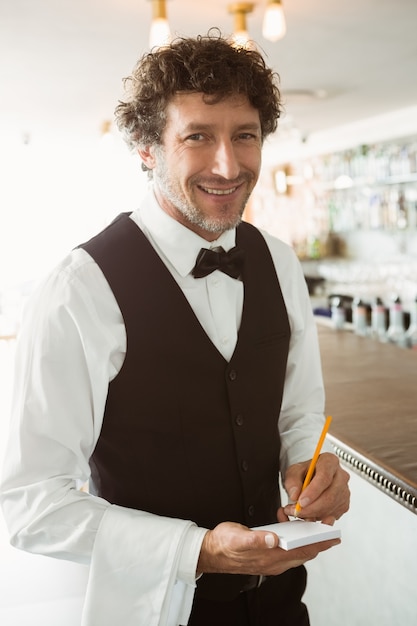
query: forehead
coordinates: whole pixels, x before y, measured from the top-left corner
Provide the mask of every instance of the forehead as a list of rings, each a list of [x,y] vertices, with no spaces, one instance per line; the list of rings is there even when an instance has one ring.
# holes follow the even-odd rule
[[[238,125],[246,123],[251,124],[260,125],[259,111],[250,104],[248,99],[245,95],[235,94],[214,102],[210,100],[210,96],[197,92],[179,92],[173,96],[166,108],[166,115],[167,125],[174,124],[178,126],[200,123],[206,124],[211,123],[219,124],[233,121]]]

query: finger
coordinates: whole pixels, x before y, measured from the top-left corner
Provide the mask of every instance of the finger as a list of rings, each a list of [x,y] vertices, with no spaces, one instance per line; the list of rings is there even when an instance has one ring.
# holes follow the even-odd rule
[[[278,522],[284,522],[289,521],[289,517],[285,512],[284,508],[282,507],[281,506],[278,510],[277,516]]]
[[[286,505],[283,509],[283,515],[288,519],[295,516],[295,503],[294,503]],[[303,509],[302,511],[302,509],[298,511],[297,517],[304,519]],[[283,520],[278,520],[281,521]]]
[[[270,549],[278,547],[279,543],[279,538],[275,533],[266,531],[253,531],[256,535],[258,540],[256,544],[253,545],[253,548],[262,549],[266,549],[264,548]]]
[[[341,544],[341,539],[333,539],[313,544],[316,549],[316,554],[310,558],[314,558],[321,552],[329,550],[331,548]]]
[[[348,490],[339,490],[332,487],[321,494],[317,500],[310,503],[307,499],[300,501],[301,508],[298,512],[297,516],[304,519],[321,520],[330,517],[338,519],[349,509],[349,501],[350,495]],[[294,516],[295,512],[295,505],[290,504],[284,507],[284,514],[290,516]]]
[[[327,453],[323,453],[318,460],[315,473],[310,483],[302,493],[299,499],[300,505],[305,508],[312,502],[313,502],[333,484],[337,478],[340,467],[339,459],[333,454]]]
[[[334,481],[315,501],[309,503],[307,498],[300,498],[301,511],[299,513],[299,517],[304,518],[316,518],[321,520],[328,517],[332,517],[338,519],[349,509],[350,497],[350,491],[348,487],[348,482],[344,470],[341,469]],[[295,511],[295,506],[290,504],[284,507],[284,515],[293,516]]]
[[[302,462],[291,465],[287,470],[284,482],[284,487],[288,495],[289,501],[295,503],[299,497],[304,479],[306,474],[308,470],[309,462]]]

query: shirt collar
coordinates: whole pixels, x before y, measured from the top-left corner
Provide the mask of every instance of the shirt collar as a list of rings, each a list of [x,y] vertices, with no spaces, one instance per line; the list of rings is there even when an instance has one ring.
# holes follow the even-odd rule
[[[235,246],[236,229],[228,230],[221,234],[217,240],[209,242],[186,227],[167,214],[160,206],[156,199],[153,189],[149,189],[139,208],[130,216],[145,232],[161,256],[167,260],[176,270],[183,277],[189,274],[195,265],[197,256],[201,248],[213,248],[221,245],[226,252]]]

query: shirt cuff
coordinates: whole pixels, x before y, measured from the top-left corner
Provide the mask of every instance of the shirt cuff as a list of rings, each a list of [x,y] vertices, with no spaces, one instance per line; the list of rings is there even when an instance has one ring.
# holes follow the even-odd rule
[[[207,529],[199,527],[193,525],[189,527],[184,537],[179,562],[177,573],[177,578],[188,585],[194,585],[197,578],[196,571],[202,543],[205,535],[207,533]]]

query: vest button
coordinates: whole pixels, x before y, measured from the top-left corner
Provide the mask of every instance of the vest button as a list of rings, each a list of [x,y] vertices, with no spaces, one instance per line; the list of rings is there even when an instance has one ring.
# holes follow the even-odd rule
[[[235,421],[236,425],[241,426],[243,425],[244,421],[243,415],[239,414],[235,417]]]
[[[228,375],[230,381],[235,381],[237,377],[237,372],[235,370],[231,370]]]
[[[254,505],[249,505],[248,508],[248,515],[251,517],[253,517],[255,513],[255,509]]]
[[[243,460],[241,463],[241,467],[243,471],[247,472],[249,468],[249,464],[247,460]]]

